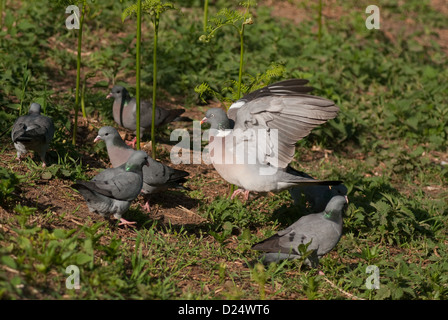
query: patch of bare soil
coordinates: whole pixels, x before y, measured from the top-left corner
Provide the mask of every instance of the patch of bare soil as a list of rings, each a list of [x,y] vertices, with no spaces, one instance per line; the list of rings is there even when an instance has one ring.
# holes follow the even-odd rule
[[[285,18],[292,21],[296,24],[298,24],[303,21],[311,19],[308,13],[304,8],[304,7],[294,2],[284,1],[267,0],[263,2],[263,5],[268,7],[272,9],[271,16]]]

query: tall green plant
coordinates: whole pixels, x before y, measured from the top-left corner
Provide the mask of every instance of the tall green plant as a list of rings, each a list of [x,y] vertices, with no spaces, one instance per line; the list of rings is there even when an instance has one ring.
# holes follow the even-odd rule
[[[79,17],[78,12],[74,11],[76,26],[75,30],[79,31],[78,32],[77,55],[77,66],[76,85],[75,96],[74,117],[72,143],[74,146],[76,143],[78,120],[78,115],[81,97],[81,65],[82,61],[81,57],[82,47],[83,29],[84,23],[86,16],[90,10],[86,0],[70,1],[72,0],[57,0],[58,5],[65,8],[71,5],[77,5],[79,9]],[[92,4],[95,0],[91,0]]]
[[[321,41],[322,33],[322,13],[323,7],[322,0],[319,0],[318,7],[318,15],[317,19],[318,23],[318,39],[319,43]]]
[[[208,19],[208,2],[209,2],[208,0],[204,0],[204,10],[203,27],[203,31],[205,32],[207,31]]]
[[[209,42],[210,40],[218,30],[225,26],[232,26],[237,32],[240,43],[240,52],[239,69],[237,87],[237,93],[235,99],[236,100],[241,98],[242,79],[244,63],[244,36],[245,26],[248,25],[253,24],[252,16],[249,9],[256,4],[253,0],[249,0],[240,4],[244,9],[245,7],[244,14],[236,10],[230,10],[226,8],[220,10],[211,20],[211,24],[206,27],[207,34],[201,36],[199,40],[203,42]],[[230,193],[233,194],[236,186],[232,185],[230,187]]]
[[[75,108],[73,133],[72,142],[73,145],[76,145],[77,128],[78,118],[78,114],[80,102],[80,84],[81,62],[82,38],[83,28],[86,9],[87,5],[85,0],[83,1],[79,20],[78,38],[77,51],[77,73],[76,80],[75,103]]]
[[[3,16],[4,8],[6,5],[6,0],[0,0],[0,31],[3,26]]]
[[[147,0],[143,2],[139,0],[136,4],[132,5],[124,10],[122,14],[122,22],[127,17],[136,13],[137,17],[137,70],[136,74],[137,78],[137,88],[136,92],[137,110],[137,147],[139,150],[140,138],[140,134],[139,130],[140,126],[140,68],[140,44],[141,38],[140,34],[141,30],[141,14],[144,13],[150,15],[154,28],[153,60],[153,88],[152,111],[151,138],[152,150],[152,156],[156,157],[155,125],[156,92],[157,88],[157,56],[158,34],[160,18],[161,14],[168,10],[177,9],[172,3],[163,2],[160,0]]]
[[[19,109],[19,115],[22,115],[23,113],[23,106],[25,98],[26,91],[27,87],[32,75],[31,76],[31,71],[32,70],[28,69],[28,65],[26,63],[22,78],[22,85],[20,89],[17,89],[17,96],[18,96],[20,100]]]
[[[123,23],[125,19],[129,14],[135,13],[137,17],[136,32],[137,43],[136,44],[136,149],[140,151],[140,101],[141,101],[140,97],[141,59],[140,61],[141,53],[141,21],[142,5],[142,1],[138,0],[137,3],[128,8],[123,11],[122,16]]]
[[[84,76],[84,77],[81,90],[81,94],[80,101],[83,118],[87,119],[87,115],[85,107],[85,99],[87,87],[87,79],[92,77],[96,74],[92,72],[89,73]]]
[[[199,41],[205,42],[209,42],[216,32],[224,26],[231,26],[237,31],[240,44],[240,53],[239,68],[236,100],[242,97],[241,96],[242,79],[244,63],[244,36],[245,26],[248,25],[253,24],[252,16],[249,9],[256,4],[253,0],[249,0],[240,4],[245,9],[243,13],[237,10],[230,10],[226,8],[220,10],[211,20],[211,24],[207,26],[207,34],[201,36]]]

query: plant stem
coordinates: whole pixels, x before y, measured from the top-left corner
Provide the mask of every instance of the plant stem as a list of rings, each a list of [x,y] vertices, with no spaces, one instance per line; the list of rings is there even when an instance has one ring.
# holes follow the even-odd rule
[[[19,114],[19,116],[22,115],[23,107],[23,101],[24,103],[26,89],[28,85],[28,83],[31,77],[31,73],[28,68],[28,64],[27,63],[25,67],[25,71],[23,74],[22,83],[22,87],[20,99]]]
[[[141,18],[142,4],[142,0],[138,0],[137,17],[137,37],[136,68],[136,149],[140,151],[140,67],[141,61],[140,63],[141,43]]]
[[[243,67],[244,61],[243,63],[244,55],[244,23],[239,34],[240,36],[240,63],[239,68],[238,85],[237,100],[241,98],[241,91],[242,77]]]
[[[3,7],[4,1],[2,0],[0,0],[0,32],[3,26],[3,10],[4,12]]]
[[[319,0],[318,9],[318,41],[320,42],[322,34],[322,0]]]
[[[87,119],[87,117],[85,109],[85,100],[86,82],[86,78],[84,78],[84,79],[81,91],[81,99],[80,104],[81,102],[81,108],[84,120],[85,119]]]
[[[208,21],[208,0],[205,0],[204,3],[204,14],[203,27],[203,31],[206,32]]]
[[[154,16],[154,33],[153,56],[153,88],[152,111],[151,134],[152,156],[154,158],[156,158],[156,152],[155,129],[155,121],[156,99],[157,77],[157,49],[158,39],[159,17],[159,13],[157,12]]]
[[[78,32],[78,37],[77,60],[77,73],[76,82],[75,105],[75,109],[74,122],[73,131],[72,144],[75,145],[76,143],[77,130],[78,118],[80,91],[80,80],[81,58],[82,36],[83,25],[86,5],[86,1],[83,2],[82,9]]]
[[[235,100],[239,100],[241,97],[242,74],[243,70],[244,62],[244,33],[245,21],[244,21],[239,32],[240,40],[240,56],[239,71],[238,80],[237,99]],[[230,196],[234,193],[235,189],[235,185],[231,184],[230,189]]]
[[[43,107],[43,113],[46,114],[47,114],[47,101],[48,97],[47,90],[47,86],[48,85],[44,84],[44,97],[43,104],[42,109]]]

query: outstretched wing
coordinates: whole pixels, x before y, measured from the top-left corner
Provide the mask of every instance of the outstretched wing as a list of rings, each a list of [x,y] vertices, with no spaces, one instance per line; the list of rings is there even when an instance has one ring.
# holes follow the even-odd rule
[[[268,163],[284,169],[292,160],[295,149],[295,143],[309,134],[313,128],[337,116],[339,109],[331,100],[307,94],[312,88],[303,86],[308,82],[306,80],[292,79],[273,84],[253,92],[234,103],[229,109],[228,116],[235,121],[234,132],[241,131],[246,140],[255,134],[258,140],[255,145],[263,147],[257,149],[259,162]]]

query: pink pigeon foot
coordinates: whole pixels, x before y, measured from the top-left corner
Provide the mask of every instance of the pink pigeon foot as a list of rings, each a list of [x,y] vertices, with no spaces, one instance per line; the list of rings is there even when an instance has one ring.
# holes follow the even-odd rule
[[[132,225],[136,224],[136,222],[132,222],[128,221],[123,218],[120,218],[120,223],[118,224],[119,226],[122,225]]]
[[[143,208],[146,212],[150,213],[151,209],[150,211],[149,201],[146,201],[145,205],[143,207],[142,205],[142,210]]]
[[[137,140],[136,137],[134,139],[130,141],[126,141],[126,144],[130,146],[135,149],[135,145]]]
[[[243,194],[243,198],[246,202],[248,200],[249,194],[249,192],[251,191],[242,189],[238,189],[234,191],[231,197],[232,201],[237,195],[242,193]]]

